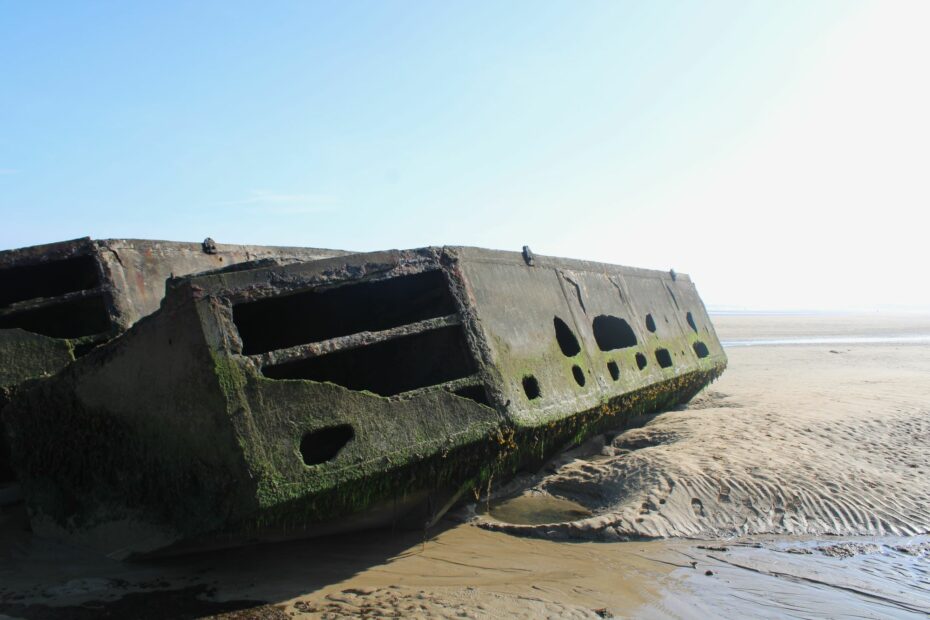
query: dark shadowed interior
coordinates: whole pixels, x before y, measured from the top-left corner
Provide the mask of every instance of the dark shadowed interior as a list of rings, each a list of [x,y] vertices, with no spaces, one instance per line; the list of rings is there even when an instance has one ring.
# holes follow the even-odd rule
[[[367,331],[379,331],[415,322],[456,313],[457,308],[441,271],[430,271],[417,274],[375,281],[347,284],[333,288],[309,290],[294,294],[238,304],[233,307],[233,317],[243,343],[243,354],[250,355]]]
[[[633,330],[626,320],[610,315],[598,315],[593,321],[593,330],[596,341],[601,351],[607,351],[635,346],[637,345],[637,339]]]
[[[97,262],[93,255],[85,255],[67,259],[35,264],[10,267],[0,270],[0,307],[24,300],[55,297],[71,292],[96,288],[100,283]]]
[[[663,368],[667,368],[673,366],[673,361],[670,352],[666,349],[662,348],[655,351],[655,356],[659,364]]]
[[[0,317],[0,328],[19,328],[32,332],[58,338],[76,338],[105,332],[110,329],[110,320],[105,301],[101,295],[93,295],[64,302],[22,311]]]
[[[384,396],[388,396],[469,376],[476,372],[476,367],[464,343],[460,326],[450,326],[353,349],[345,350],[322,356],[263,368],[262,373],[271,379],[299,379],[334,383],[353,390],[368,391]]]
[[[541,396],[541,391],[537,379],[531,375],[523,377],[522,383],[525,394],[529,400],[533,400]]]
[[[353,427],[347,424],[343,424],[304,433],[300,445],[300,452],[305,465],[309,466],[323,463],[335,458],[346,444],[356,436]]]
[[[687,323],[696,334],[698,331],[698,329],[694,320],[693,316],[691,312],[687,312],[686,317]]]
[[[578,354],[581,350],[578,340],[571,328],[560,318],[556,316],[553,322],[557,341],[563,354],[568,357],[572,357]]]

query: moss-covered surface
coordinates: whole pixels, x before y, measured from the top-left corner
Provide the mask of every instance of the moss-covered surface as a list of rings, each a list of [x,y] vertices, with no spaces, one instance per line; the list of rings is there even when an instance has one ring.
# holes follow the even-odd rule
[[[35,521],[69,532],[89,531],[120,521],[143,523],[162,529],[165,538],[178,538],[221,527],[233,515],[250,505],[243,499],[255,491],[241,468],[242,456],[235,449],[232,431],[223,413],[226,400],[218,388],[195,314],[166,314],[141,321],[122,339],[117,339],[77,360],[51,379],[32,383],[2,412],[11,436],[12,462],[22,484],[28,508]]]
[[[0,413],[13,397],[18,387],[25,382],[50,376],[59,371],[74,359],[74,349],[71,340],[58,339],[36,334],[20,329],[0,329]],[[14,475],[10,460],[10,447],[7,430],[0,415],[0,482],[12,479]]]
[[[65,339],[58,339],[33,333],[20,329],[0,329],[0,387],[12,387],[30,379],[45,377],[52,375],[74,360],[74,351],[72,341]]]
[[[66,382],[42,382],[20,396],[8,411],[13,449],[13,458],[20,481],[27,490],[28,507],[33,515],[40,515],[66,530],[89,529],[101,523],[130,519],[155,523],[180,536],[219,527],[233,510],[231,504],[235,482],[228,469],[199,458],[198,450],[192,450],[191,437],[177,435],[153,419],[128,420],[103,409],[88,407],[74,396],[73,385]],[[31,415],[40,406],[43,415]]]
[[[439,389],[413,398],[384,398],[368,392],[353,391],[331,384],[306,381],[271,381],[251,372],[248,368],[234,364],[222,364],[225,384],[245,396],[245,405],[236,419],[242,449],[257,484],[257,511],[246,515],[238,528],[248,532],[292,530],[366,509],[379,502],[411,494],[419,489],[435,489],[462,484],[463,474],[487,460],[488,450],[482,446],[499,426],[501,418],[495,410]],[[304,464],[298,448],[303,433],[343,424],[353,427],[354,437],[331,462],[309,466]]]
[[[50,439],[19,460],[25,466],[21,472],[30,489],[30,506],[68,530],[82,530],[107,521],[141,519],[164,529],[175,540],[237,541],[302,535],[312,532],[315,525],[362,512],[374,506],[414,496],[419,492],[468,487],[483,489],[491,480],[504,481],[520,468],[542,462],[561,449],[610,428],[622,426],[632,417],[685,402],[722,371],[722,367],[684,374],[605,401],[597,407],[555,421],[517,426],[504,422],[495,410],[441,391],[411,399],[388,399],[331,385],[300,381],[270,381],[254,375],[244,366],[215,360],[217,376],[231,402],[246,402],[255,415],[240,409],[234,422],[251,479],[256,480],[254,501],[243,501],[235,486],[245,483],[215,465],[200,459],[189,438],[167,433],[151,417],[130,420],[88,406],[77,399],[67,377],[37,385],[20,399],[16,409],[45,408],[45,415],[16,418],[17,433]],[[334,462],[319,466],[304,466],[297,447],[303,432],[338,422],[353,423],[357,437]],[[66,432],[76,450],[63,450],[53,439]]]
[[[13,480],[15,477],[10,459],[10,445],[6,426],[0,416],[0,482]],[[0,387],[0,413],[9,401],[12,394],[10,388]]]
[[[507,377],[510,384],[508,392],[512,400],[510,412],[517,425],[535,425],[552,423],[564,418],[575,418],[577,407],[569,404],[576,402],[610,401],[629,393],[638,393],[642,387],[663,383],[696,370],[707,374],[726,367],[726,357],[722,353],[697,360],[692,348],[693,343],[699,339],[691,333],[672,338],[653,338],[636,346],[609,351],[591,351],[588,347],[572,357],[565,357],[554,338],[531,357],[517,357],[507,344],[499,339],[494,339],[494,350],[500,352],[495,361],[503,377]],[[522,379],[528,375],[537,378],[543,395],[530,401],[523,392]],[[664,348],[673,352],[673,366],[662,369],[654,356],[655,350]],[[578,386],[574,379],[572,369],[576,365],[581,368],[587,379],[585,386]],[[615,380],[609,375],[608,362],[617,362],[620,373],[619,379]],[[642,370],[638,369],[635,357],[639,352],[647,356],[648,366]]]
[[[472,487],[479,492],[493,480],[504,481],[520,469],[540,464],[560,450],[582,442],[588,438],[609,429],[623,427],[635,416],[665,409],[690,400],[695,394],[722,373],[724,365],[687,373],[611,399],[592,409],[546,423],[516,427],[505,423],[495,425],[489,420],[481,434],[462,437],[455,447],[430,454],[415,454],[416,449],[423,451],[423,444],[411,443],[411,451],[402,451],[394,457],[376,459],[344,469],[345,476],[309,475],[304,483],[287,484],[278,469],[275,483],[265,487],[262,504],[256,513],[230,525],[213,539],[239,540],[297,535],[313,530],[313,524],[330,521],[400,498],[413,496],[419,491]],[[365,409],[362,414],[372,418],[372,409]]]
[[[207,539],[227,542],[306,535],[326,523],[337,523],[372,509],[467,487],[484,488],[606,429],[623,426],[633,417],[685,402],[722,372],[727,361],[722,352],[698,361],[689,348],[695,337],[684,333],[665,340],[652,338],[634,348],[608,352],[590,351],[590,344],[577,356],[565,357],[554,339],[540,337],[551,329],[551,307],[540,304],[535,318],[509,316],[497,300],[498,320],[480,317],[463,301],[463,329],[494,409],[453,394],[438,386],[389,397],[308,380],[273,380],[263,377],[253,359],[243,356],[226,291],[205,294],[201,280],[187,280],[170,290],[161,311],[137,323],[129,332],[75,362],[50,380],[36,383],[4,411],[13,436],[13,459],[20,470],[31,512],[67,531],[105,530],[113,522],[142,523],[171,543]],[[326,461],[307,466],[300,450],[304,436],[333,427],[352,427],[351,437]],[[241,280],[253,287],[264,277],[279,285],[281,274],[256,270],[211,277],[219,284]],[[652,353],[659,346],[686,353],[672,368],[660,369]],[[528,402],[520,381],[530,373],[542,380],[543,397]],[[584,369],[589,382],[582,388],[571,378],[575,363]],[[650,367],[641,373],[633,358],[639,350],[650,356]],[[616,360],[622,368],[619,382],[608,377],[606,363]],[[309,285],[293,274],[286,286],[295,289]],[[135,545],[131,531],[121,544]],[[508,285],[491,277],[496,287]]]

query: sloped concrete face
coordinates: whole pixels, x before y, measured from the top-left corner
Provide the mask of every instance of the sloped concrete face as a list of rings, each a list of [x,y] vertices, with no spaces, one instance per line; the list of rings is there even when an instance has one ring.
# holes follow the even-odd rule
[[[272,260],[278,263],[312,260],[345,254],[340,251],[309,248],[292,248],[117,239],[97,240],[84,238],[75,240],[0,252],[0,408],[13,397],[16,387],[26,381],[51,376],[88,350],[122,332],[141,318],[157,310],[163,298],[166,278],[198,272],[225,268],[248,261]],[[0,427],[0,484],[11,478],[3,448],[6,436]]]
[[[490,365],[500,370],[499,383],[493,384],[499,403],[508,403],[507,412],[516,427],[538,427],[571,417],[647,387],[667,383],[680,383],[690,376],[718,373],[727,360],[696,290],[688,275],[668,273],[538,256],[529,268],[519,255],[460,248],[456,251],[475,311],[475,327],[487,345]],[[668,394],[680,401],[685,394],[674,390]]]
[[[634,415],[684,402],[725,369],[726,359],[694,287],[686,276],[575,261],[467,248],[430,248],[359,255],[172,279],[161,310],[18,398],[4,413],[12,434],[13,459],[21,477],[35,531],[92,546],[115,556],[311,535],[392,522],[416,507],[421,522],[439,514],[460,492],[506,476]],[[57,433],[69,442],[46,441],[37,449],[19,449]]]

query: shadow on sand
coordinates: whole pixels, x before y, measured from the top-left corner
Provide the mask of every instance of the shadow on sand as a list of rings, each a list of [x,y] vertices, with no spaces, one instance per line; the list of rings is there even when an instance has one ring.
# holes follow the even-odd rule
[[[366,570],[416,551],[426,540],[456,525],[444,520],[428,532],[384,529],[287,542],[273,543],[134,562],[118,562],[96,554],[32,536],[21,507],[13,507],[0,514],[0,615],[35,620],[102,618],[193,618],[228,613],[230,618],[288,618],[275,604],[313,593],[329,585],[338,583]]]

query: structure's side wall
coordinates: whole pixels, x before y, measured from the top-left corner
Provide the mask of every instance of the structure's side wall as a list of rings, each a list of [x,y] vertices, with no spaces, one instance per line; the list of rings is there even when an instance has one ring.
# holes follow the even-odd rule
[[[263,509],[276,513],[274,525],[296,527],[359,511],[375,502],[400,497],[420,489],[438,489],[475,475],[483,463],[473,458],[470,472],[462,459],[443,461],[443,455],[465,448],[476,448],[489,440],[500,423],[496,411],[439,389],[414,398],[382,397],[366,392],[352,391],[332,384],[303,381],[275,381],[254,377],[247,382],[248,410],[236,422],[250,466],[259,482],[259,498]],[[411,476],[410,469],[435,456],[440,463],[431,471]],[[312,449],[330,458],[319,463],[306,463],[303,450]],[[346,429],[347,433],[328,446],[327,433],[332,429]]]
[[[597,407],[624,394],[694,371],[722,370],[727,361],[691,281],[685,276],[672,277],[667,273],[537,257],[531,267],[518,255],[469,249],[461,249],[461,268],[467,280],[482,331],[502,376],[504,401],[509,401],[507,413],[517,426],[540,426]],[[697,329],[690,328],[688,312]]]

